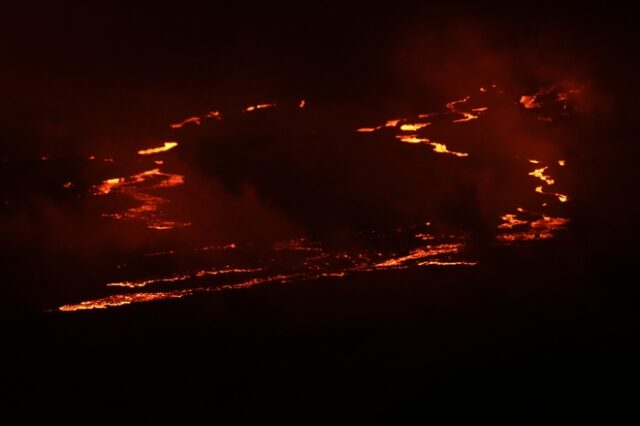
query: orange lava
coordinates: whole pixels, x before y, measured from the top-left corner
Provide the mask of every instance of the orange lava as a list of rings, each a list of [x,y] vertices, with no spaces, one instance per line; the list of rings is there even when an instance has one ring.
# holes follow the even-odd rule
[[[415,123],[411,124],[407,123],[408,124],[403,124],[400,126],[400,130],[405,131],[416,131],[426,127],[430,125],[430,123]]]
[[[188,124],[201,125],[204,119],[216,119],[221,120],[221,113],[218,111],[211,111],[201,116],[196,116],[190,117],[181,121],[177,123],[170,124],[171,129],[179,129],[183,127]]]
[[[263,104],[260,104],[247,107],[242,111],[246,112],[252,112],[257,110],[275,107],[277,105],[274,103],[267,103]]]
[[[157,195],[151,195],[147,191],[178,186],[184,183],[184,175],[164,173],[157,169],[151,169],[125,178],[121,177],[108,179],[97,185],[93,189],[95,195],[106,195],[113,192],[124,193],[141,204],[137,207],[131,208],[121,213],[111,213],[103,216],[117,219],[129,219],[138,220],[146,223],[148,228],[158,230],[165,230],[183,226],[189,226],[189,222],[177,222],[164,219],[160,207],[169,200]]]
[[[180,122],[171,124],[170,125],[171,128],[176,129],[181,128],[187,124],[194,123],[192,124],[200,125],[201,123],[201,118],[197,116],[193,116],[195,117],[190,117]]]
[[[462,244],[442,244],[434,246],[427,246],[424,248],[419,248],[412,251],[407,255],[405,256],[394,258],[375,264],[375,268],[382,269],[402,266],[409,261],[415,260],[419,260],[444,254],[450,254],[459,252],[462,248]],[[434,264],[429,261],[424,261],[426,262],[418,263],[418,265]],[[438,260],[439,262],[443,261]]]
[[[164,300],[180,298],[192,294],[192,290],[182,290],[178,291],[163,292],[147,293],[140,293],[124,294],[108,296],[104,298],[86,301],[75,304],[64,305],[58,308],[59,311],[66,312],[109,308],[131,304],[133,303],[148,302],[156,300]]]
[[[550,177],[552,176],[546,175],[543,173],[549,168],[547,167],[543,167],[534,170],[529,173],[529,175],[537,178],[541,180],[547,184],[548,185],[553,185],[556,181]]]

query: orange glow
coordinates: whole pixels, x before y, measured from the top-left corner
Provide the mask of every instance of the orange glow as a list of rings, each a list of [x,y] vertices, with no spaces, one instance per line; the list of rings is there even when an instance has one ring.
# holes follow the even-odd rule
[[[441,244],[434,246],[427,246],[423,248],[419,248],[411,251],[408,255],[390,259],[375,264],[374,267],[378,269],[382,269],[400,267],[410,261],[417,260],[421,260],[427,258],[445,254],[452,254],[457,253],[462,249],[463,245],[459,243],[455,244]],[[433,264],[444,264],[449,262],[440,260],[430,260],[418,263],[419,266]],[[464,264],[476,263],[478,262],[464,262]]]
[[[459,109],[458,106],[460,104],[466,103],[470,100],[470,96],[457,100],[451,101],[446,104],[446,108],[452,113],[462,115],[462,118],[452,120],[452,122],[457,123],[470,121],[478,118],[479,116],[470,112]],[[473,108],[472,111],[477,112],[483,112],[489,109],[486,107],[480,107],[478,108]]]
[[[259,272],[263,270],[262,268],[229,268],[225,269],[221,269],[201,270],[196,272],[195,275],[197,277],[209,276],[213,276],[225,274],[240,273],[248,273]]]
[[[478,118],[478,116],[468,112],[458,111],[458,113],[463,115],[463,118],[453,120],[454,123],[465,122],[473,120]]]
[[[556,182],[549,176],[544,174],[544,173],[547,169],[547,167],[541,167],[543,168],[536,169],[530,172],[529,175],[537,178],[543,181],[548,185],[552,185]],[[540,191],[535,190],[538,192]]]
[[[531,228],[540,228],[548,230],[552,230],[563,229],[565,225],[570,221],[564,218],[543,216],[542,218],[536,221],[531,223]]]
[[[73,183],[69,181],[70,182],[67,182],[62,186],[66,189],[70,189],[73,185]]]
[[[179,145],[178,144],[177,142],[164,142],[163,146],[159,147],[151,148],[143,150],[139,150],[138,153],[140,155],[150,155],[168,151],[169,150]]]
[[[474,266],[478,265],[478,261],[445,261],[431,260],[418,263],[419,266],[426,266],[430,265],[437,266]]]
[[[497,240],[504,242],[514,242],[521,241],[542,240],[552,238],[556,232],[564,229],[569,220],[561,217],[555,217],[543,216],[539,219],[531,222],[515,219],[515,215],[506,215],[502,217],[505,222],[497,227],[504,229],[510,229],[516,226],[528,226],[528,229],[521,231],[501,234],[497,236]],[[511,227],[510,225],[512,222],[518,222]]]
[[[252,106],[250,106],[244,109],[244,112],[250,112],[255,111],[261,109],[271,108],[276,106],[275,102],[270,104],[266,103],[264,104],[260,104]]]
[[[468,157],[469,154],[467,153],[451,151],[447,149],[446,145],[439,143],[433,142],[429,143],[434,147],[434,152],[446,154],[450,154],[459,157]]]
[[[176,129],[181,128],[187,124],[194,123],[192,124],[200,125],[201,123],[201,118],[197,116],[195,116],[186,119],[180,122],[171,124],[170,125],[171,128]]]
[[[163,173],[158,169],[152,169],[124,178],[109,178],[93,188],[93,194],[98,195],[106,195],[115,192],[125,194],[141,204],[137,207],[131,208],[121,213],[104,214],[104,216],[119,220],[128,219],[138,220],[146,223],[149,229],[164,230],[191,225],[187,222],[176,222],[163,219],[160,206],[169,201],[157,195],[151,195],[147,191],[163,188],[175,187],[184,184],[184,176],[176,174]]]
[[[76,304],[64,305],[58,308],[59,311],[66,312],[97,309],[103,309],[131,304],[134,303],[147,302],[157,300],[164,300],[180,298],[192,294],[192,290],[182,290],[178,291],[149,293],[138,293],[115,295],[109,296],[104,298],[86,301]]]
[[[541,104],[537,102],[537,95],[530,95],[532,96],[523,95],[520,99],[520,104],[522,104],[526,109],[541,108]]]
[[[568,201],[568,196],[564,194],[560,193],[550,192],[546,192],[544,191],[542,186],[538,186],[535,188],[535,192],[542,194],[555,196],[561,203],[564,203]],[[544,203],[543,206],[546,206],[546,203]]]
[[[418,137],[415,135],[399,135],[395,137],[403,142],[408,143],[416,144],[417,143],[430,143],[430,140],[426,138],[422,138]]]
[[[267,283],[318,279],[322,277],[340,278],[355,272],[435,266],[439,267],[472,266],[479,264],[468,253],[476,253],[473,245],[466,251],[467,234],[456,234],[447,226],[425,228],[426,216],[419,223],[391,230],[377,229],[370,230],[377,244],[370,246],[363,244],[341,246],[300,238],[266,244],[257,251],[250,241],[236,244],[220,244],[210,240],[197,240],[196,246],[182,244],[183,232],[176,232],[178,244],[171,246],[175,238],[147,231],[141,235],[161,244],[145,246],[146,265],[162,265],[159,269],[142,276],[118,276],[120,281],[105,283],[109,291],[123,293],[58,307],[60,311],[103,309],[136,303],[179,298],[195,294],[248,288]],[[373,126],[356,128],[357,133],[381,132],[373,137],[358,135],[358,143],[367,138],[375,139],[375,143],[398,143],[425,144],[431,147],[401,147],[402,156],[418,151],[429,157],[426,167],[443,160],[435,154],[445,154],[460,158],[469,157],[469,153],[450,150],[462,146],[479,153],[483,146],[470,146],[476,140],[470,136],[503,119],[502,109],[515,108],[539,127],[547,126],[536,122],[538,113],[555,117],[558,107],[525,115],[524,109],[547,107],[547,102],[567,101],[569,96],[551,92],[542,88],[537,94],[520,97],[520,104],[514,102],[518,97],[495,104],[492,97],[501,93],[495,85],[482,87],[471,96],[449,102],[435,112],[365,123]],[[518,167],[525,166],[517,176],[508,176],[519,180],[509,187],[510,192],[499,195],[513,196],[511,206],[492,227],[496,240],[505,243],[549,239],[567,226],[568,219],[543,215],[555,209],[539,207],[542,200],[551,204],[568,202],[568,195],[544,191],[556,183],[550,174],[555,174],[557,166],[541,153],[550,153],[554,150],[507,151],[502,154],[509,154]],[[191,224],[168,216],[171,210],[181,214],[193,204],[180,204],[174,209],[166,208],[175,190],[164,191],[184,184],[186,176],[165,172],[156,168],[103,180],[92,187],[92,195],[108,197],[106,201],[114,200],[114,206],[102,217],[139,222],[151,230],[170,230]],[[211,111],[205,114],[188,118],[170,126],[176,130],[188,124],[201,125],[208,119],[221,120],[219,111]],[[481,172],[495,161],[509,161],[507,156],[478,155],[478,165],[470,164],[473,178],[475,169]],[[433,175],[451,181],[447,196],[455,196],[456,182],[451,177],[459,168],[440,173],[448,164],[433,167]],[[118,272],[140,273],[139,259],[140,251],[136,251],[129,264],[119,261]],[[176,147],[179,142],[164,142],[163,146],[140,150],[137,155],[151,155],[166,152]],[[159,166],[165,163],[152,157],[135,162],[123,161],[122,167],[136,167],[153,162]],[[265,103],[236,109],[238,115],[277,106]],[[289,106],[293,110],[306,107],[306,99],[294,99]],[[476,119],[481,123],[476,128],[452,125]],[[191,196],[190,190],[176,197],[176,204]],[[197,253],[195,262],[183,262],[188,253]],[[450,157],[462,170],[468,160],[458,161]],[[165,276],[155,274],[166,266],[170,268]],[[489,106],[479,106],[478,99],[490,101]],[[454,128],[453,139],[446,139],[447,131]],[[542,197],[529,193],[535,184],[535,193],[546,194]],[[527,159],[527,155],[540,156],[543,160]],[[556,160],[559,166],[565,166],[565,160]],[[528,194],[519,194],[520,188],[525,188]],[[70,188],[74,185],[69,181],[63,187]],[[125,197],[133,204],[121,203]],[[387,246],[387,236],[393,243]],[[430,138],[444,141],[434,143]],[[488,115],[492,119],[482,123]],[[400,116],[397,111],[390,116]],[[517,130],[512,140],[517,140]],[[195,216],[194,223],[202,216]]]
[[[413,124],[403,124],[400,126],[400,130],[405,131],[416,131],[426,127],[431,124],[429,123],[415,123]]]
[[[188,124],[201,125],[204,119],[215,119],[219,120],[222,118],[220,111],[211,111],[201,116],[195,116],[187,118],[177,123],[170,124],[171,129],[179,129],[183,127]]]
[[[105,284],[108,287],[113,287],[136,288],[140,288],[145,287],[152,284],[172,282],[183,281],[188,279],[192,276],[188,275],[182,275],[178,276],[164,278],[134,281],[114,282]]]
[[[457,110],[456,105],[467,102],[470,100],[470,96],[467,96],[463,98],[458,100],[454,100],[447,103],[446,104],[446,108],[450,110],[455,112]]]
[[[433,151],[437,153],[453,155],[459,157],[466,157],[470,154],[461,152],[451,151],[447,148],[445,144],[430,141],[428,138],[421,138],[414,135],[399,135],[395,137],[403,142],[415,144],[420,143],[425,143],[430,145],[433,147]]]
[[[510,229],[520,225],[524,225],[528,223],[527,221],[523,220],[517,219],[515,214],[506,214],[501,217],[501,219],[505,222],[497,226],[500,229]]]

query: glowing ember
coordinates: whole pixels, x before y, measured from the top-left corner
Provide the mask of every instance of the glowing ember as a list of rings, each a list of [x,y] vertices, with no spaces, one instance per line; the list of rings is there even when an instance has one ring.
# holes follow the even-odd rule
[[[138,153],[140,155],[150,155],[168,151],[169,150],[178,146],[178,142],[164,142],[163,146],[159,147],[151,148],[143,150],[139,150]]]
[[[170,127],[174,129],[182,128],[184,126],[192,123],[198,125],[202,124],[201,123],[201,118],[197,116],[195,116],[186,119],[180,122],[171,124]]]
[[[211,111],[201,116],[196,116],[190,117],[181,121],[177,123],[170,124],[171,129],[179,129],[183,127],[188,124],[201,125],[204,119],[215,119],[219,120],[222,118],[219,111]]]
[[[147,191],[178,186],[184,184],[184,176],[175,174],[164,173],[157,169],[153,169],[125,178],[111,178],[94,187],[94,195],[106,195],[115,192],[122,193],[139,202],[141,206],[129,209],[122,213],[105,214],[104,216],[116,219],[135,219],[146,223],[148,228],[158,230],[166,230],[181,226],[189,226],[188,222],[179,222],[164,220],[160,208],[168,200],[156,195],[150,195]]]
[[[424,248],[419,248],[412,251],[407,255],[405,256],[394,258],[375,264],[374,267],[381,269],[397,267],[401,266],[410,261],[415,260],[419,260],[444,254],[448,254],[457,253],[462,248],[462,244],[441,244],[436,246],[428,246]],[[429,262],[423,262],[424,266]]]
[[[219,269],[206,270],[202,270],[195,273],[195,277],[213,276],[225,274],[240,273],[248,273],[259,272],[263,270],[262,268],[229,268],[225,269],[217,270]]]
[[[243,110],[245,112],[251,112],[262,109],[271,108],[276,106],[276,104],[274,103],[269,104],[265,103],[266,104],[260,104],[248,107]]]
[[[432,142],[430,143],[434,148],[434,152],[446,154],[450,154],[459,157],[466,157],[470,154],[467,153],[451,151],[447,149],[446,145],[439,143]]]
[[[497,226],[500,229],[510,229],[520,225],[524,225],[529,223],[528,222],[524,220],[517,219],[515,214],[506,214],[501,217],[501,219],[505,222]]]
[[[541,167],[543,168],[536,169],[529,173],[529,175],[537,178],[543,181],[548,185],[552,185],[556,182],[549,176],[544,174],[544,173],[547,169],[547,167]],[[541,192],[537,190],[536,190],[536,192]]]
[[[422,138],[418,137],[415,135],[398,135],[400,136],[396,136],[396,138],[403,142],[408,143],[416,144],[417,143],[430,143],[430,140],[426,138]]]
[[[400,126],[400,130],[405,131],[416,131],[428,126],[431,123],[416,123],[412,124],[403,124]]]
[[[521,96],[521,97],[519,102],[527,109],[539,108],[543,105],[537,102],[537,96],[535,95],[529,96],[525,95]]]
[[[470,100],[470,96],[457,100],[451,101],[446,104],[447,109],[452,113],[462,115],[462,118],[452,120],[452,122],[457,123],[470,121],[478,118],[479,116],[470,112],[459,109],[458,106],[460,104],[466,103]],[[477,108],[473,108],[472,111],[477,112],[483,112],[489,109],[486,107],[479,107]]]
[[[498,235],[498,240],[504,242],[514,242],[521,241],[542,240],[552,238],[557,231],[564,229],[566,224],[569,222],[568,219],[557,217],[542,216],[542,218],[530,222],[524,221],[520,221],[514,218],[508,218],[506,224],[513,220],[517,221],[519,226],[528,226],[528,229],[519,232],[507,233]],[[509,229],[513,227],[504,224],[499,226],[499,228],[505,228]],[[506,215],[502,218],[508,217],[514,215]]]
[[[426,228],[423,221],[416,225],[390,231],[370,230],[377,245],[335,246],[321,242],[296,238],[269,244],[257,250],[233,243],[205,246],[202,242],[195,248],[156,246],[144,251],[159,251],[140,255],[147,261],[164,262],[168,265],[184,265],[184,251],[192,250],[198,257],[197,266],[187,266],[184,270],[170,271],[164,276],[148,275],[105,284],[109,291],[136,292],[125,294],[118,294],[60,307],[60,311],[103,309],[135,303],[174,299],[196,294],[247,288],[267,283],[309,280],[329,277],[338,279],[352,273],[431,266],[472,266],[479,263],[467,257],[466,237],[434,227]],[[461,158],[468,157],[468,153],[450,150],[446,144],[456,146],[455,141],[434,142],[430,139],[431,131],[438,132],[438,139],[444,138],[441,126],[458,127],[451,124],[480,119],[494,113],[494,107],[477,106],[476,98],[467,97],[447,103],[440,111],[381,121],[369,127],[357,128],[359,134],[380,131],[380,140],[430,145],[433,152]],[[124,195],[138,203],[134,207],[103,215],[115,219],[140,221],[150,229],[165,230],[190,224],[169,220],[163,211],[168,200],[161,189],[177,187],[184,183],[184,176],[153,169],[128,176],[107,179],[92,187],[92,194],[100,196],[115,194]],[[538,213],[540,197],[535,197],[536,207],[525,205],[500,216],[501,220],[494,230],[496,240],[505,243],[550,239],[566,227],[568,219]],[[544,108],[544,113],[554,117],[559,108],[546,108],[549,102],[568,102],[573,92],[542,88],[536,94],[519,97],[521,106],[512,102],[501,105],[527,109]],[[555,196],[561,204],[568,200],[568,195],[544,191],[556,183],[549,173],[555,171],[555,162],[528,159],[536,168],[527,175],[536,178],[536,193]],[[191,117],[170,126],[175,129],[191,124],[200,125],[208,119],[221,120],[220,112],[212,111],[203,115]],[[165,152],[176,147],[178,142],[165,142],[163,146],[139,150],[138,155],[151,155]],[[246,106],[244,113],[275,107],[275,103]],[[306,108],[306,100],[302,99],[290,107]],[[478,156],[478,165],[484,165],[487,156]],[[481,94],[493,90],[487,86],[479,88]],[[523,172],[519,178],[524,182],[531,182]],[[523,157],[514,157],[512,161],[523,162]],[[557,160],[558,166],[565,166],[565,160]],[[154,164],[163,165],[163,160],[154,160]],[[172,291],[154,291],[168,288],[177,288]],[[478,98],[492,100],[475,92]],[[132,270],[139,270],[132,259]],[[403,152],[414,151],[406,146]],[[69,181],[64,187],[69,188],[73,185]],[[127,269],[125,263],[116,267]],[[472,131],[482,131],[481,126]],[[151,259],[147,256],[163,256]],[[546,199],[551,204],[556,200]],[[201,264],[200,260],[212,263]]]
[[[66,312],[97,309],[103,309],[131,304],[133,303],[148,302],[156,300],[164,300],[180,298],[192,294],[192,290],[183,290],[181,291],[162,292],[152,293],[139,293],[114,295],[99,299],[81,302],[82,303],[68,305],[64,305],[58,308],[59,311]]]
[[[108,287],[115,287],[134,288],[138,288],[145,287],[152,284],[174,282],[187,280],[192,276],[188,275],[179,275],[179,276],[147,280],[135,281],[114,282],[105,284]]]

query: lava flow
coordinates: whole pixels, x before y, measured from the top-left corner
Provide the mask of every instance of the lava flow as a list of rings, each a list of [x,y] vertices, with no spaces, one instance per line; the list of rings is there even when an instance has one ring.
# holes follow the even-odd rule
[[[184,183],[184,175],[165,173],[156,168],[126,177],[107,179],[94,187],[94,195],[106,195],[116,193],[125,194],[141,205],[128,209],[121,213],[106,213],[102,216],[118,219],[136,220],[145,223],[149,229],[164,230],[190,225],[190,223],[169,220],[165,219],[161,206],[169,201],[158,195],[151,195],[151,191],[179,186]]]
[[[359,235],[357,244],[337,246],[321,239],[296,238],[277,241],[257,251],[254,245],[245,243],[210,244],[205,246],[164,248],[144,255],[145,259],[171,260],[180,257],[197,257],[202,262],[192,267],[177,268],[171,272],[163,274],[128,272],[126,265],[119,270],[124,278],[105,283],[105,290],[121,292],[90,300],[59,306],[60,311],[103,309],[136,303],[180,298],[196,294],[247,288],[268,283],[280,283],[342,278],[354,274],[371,273],[375,271],[446,267],[474,267],[479,261],[471,252],[473,236],[466,232],[442,232],[436,224],[425,221],[412,226],[400,226],[393,231],[372,229]],[[437,161],[451,161],[463,170],[487,159],[474,155],[486,148],[467,138],[448,140],[447,135],[461,129],[469,134],[482,131],[485,117],[491,117],[494,110],[492,99],[503,99],[506,95],[494,85],[480,88],[479,93],[445,103],[443,110],[388,119],[380,124],[360,127],[355,130],[362,144],[376,141],[397,147],[398,142],[416,145],[415,149],[435,162],[424,166],[432,168]],[[515,245],[537,240],[549,240],[566,228],[570,220],[562,216],[562,205],[570,199],[567,195],[545,189],[562,185],[561,179],[554,177],[557,167],[567,167],[564,159],[528,159],[513,154],[513,169],[522,171],[510,177],[519,184],[507,213],[498,214],[491,226],[494,232],[494,241],[500,244]],[[185,182],[185,176],[166,172],[154,168],[128,176],[107,179],[93,187],[93,195],[123,194],[139,204],[122,212],[103,214],[107,217],[141,222],[154,231],[187,226],[191,221],[168,220],[164,207],[172,200],[157,194],[164,189],[181,187]],[[532,95],[523,95],[501,105],[509,105],[525,118],[530,116],[538,126],[547,126],[558,118],[548,104],[561,104],[563,115],[577,89],[561,90],[553,87],[541,89]],[[216,110],[202,115],[194,116],[170,125],[175,130],[189,124],[200,125],[205,120],[222,121],[222,114]],[[137,151],[140,156],[154,155],[154,163],[163,165],[162,155],[177,146],[179,142],[165,142],[163,146]],[[226,117],[235,114],[251,119],[251,112],[266,110],[278,114],[278,103],[266,103],[246,107],[239,111],[225,113]],[[541,120],[531,111],[544,110],[550,120]],[[304,100],[294,105],[305,114],[309,113]],[[424,198],[433,196],[429,187],[424,187]],[[547,195],[552,195],[559,204],[549,200]],[[486,169],[491,170],[497,165],[489,164]],[[143,261],[132,257],[131,263]],[[350,137],[357,137],[350,129]],[[444,160],[441,153],[452,160]],[[429,150],[421,151],[424,144]]]

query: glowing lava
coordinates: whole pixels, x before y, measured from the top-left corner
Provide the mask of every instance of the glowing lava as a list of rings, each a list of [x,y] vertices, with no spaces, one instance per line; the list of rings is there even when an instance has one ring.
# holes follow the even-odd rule
[[[550,177],[552,176],[546,175],[544,172],[549,168],[547,167],[543,167],[534,170],[529,173],[529,175],[537,178],[541,180],[547,184],[548,185],[553,185],[556,181]]]
[[[104,214],[104,216],[116,219],[130,219],[142,221],[151,229],[162,230],[172,229],[176,227],[189,226],[189,222],[177,222],[164,219],[160,206],[168,202],[165,198],[152,194],[148,191],[178,186],[184,184],[184,176],[176,174],[164,173],[157,169],[152,169],[124,178],[125,177],[107,179],[93,189],[95,195],[106,195],[115,192],[125,194],[141,204],[137,207],[131,208],[121,213]]]
[[[215,119],[219,120],[222,118],[220,111],[212,111],[200,116],[193,116],[176,123],[170,124],[171,129],[179,129],[183,127],[188,124],[202,125],[203,120],[208,119]]]
[[[309,241],[301,238],[269,243],[257,254],[254,246],[232,243],[205,242],[192,249],[195,256],[210,263],[184,267],[184,247],[152,247],[144,259],[165,262],[169,265],[183,265],[180,270],[171,270],[164,275],[149,275],[141,277],[125,277],[122,281],[106,283],[107,291],[122,293],[59,307],[60,311],[103,309],[136,303],[175,299],[196,294],[248,288],[263,284],[342,277],[374,271],[435,266],[472,266],[478,263],[467,248],[468,241],[464,235],[439,234],[421,224],[391,231],[370,230],[377,243],[371,247],[364,244],[335,246],[321,241]],[[477,106],[476,98],[467,97],[449,102],[439,111],[380,121],[371,126],[357,128],[356,132],[365,134],[377,132],[390,143],[424,144],[432,147],[415,147],[460,158],[469,157],[469,153],[450,150],[447,145],[456,147],[456,141],[446,139],[446,130],[458,123],[479,119],[493,113],[495,107]],[[162,196],[162,189],[177,187],[184,183],[185,176],[161,171],[157,168],[126,176],[106,179],[93,187],[93,195],[117,194],[127,196],[138,203],[135,207],[104,215],[111,218],[141,221],[150,229],[171,229],[190,224],[166,219],[163,208],[170,200]],[[524,185],[527,190],[526,199],[535,198],[535,207],[514,200],[514,209],[501,216],[494,235],[498,241],[505,243],[550,239],[565,228],[569,220],[549,213],[551,209],[537,210],[557,202],[547,198],[540,208],[539,197],[532,197],[529,185]],[[545,112],[544,121],[556,119],[559,108],[546,108],[551,103],[561,103],[566,107],[575,89],[560,91],[555,88],[542,88],[536,93],[519,97],[520,104],[514,103],[515,97],[503,105],[520,110],[542,108]],[[566,164],[564,159],[553,162],[531,159],[519,177],[525,183],[534,177],[535,193],[554,195],[561,204],[568,200],[568,195],[544,191],[556,183],[551,173]],[[191,124],[200,125],[207,119],[221,120],[220,112],[212,111],[204,115],[191,117],[170,126],[175,129]],[[176,147],[178,142],[165,142],[163,146],[139,150],[138,155],[160,154]],[[274,107],[276,103],[265,103],[246,107],[235,114],[247,113]],[[485,99],[490,88],[486,86],[474,95]],[[295,100],[291,108],[305,108],[306,100]],[[138,270],[134,259],[128,262],[133,274]],[[121,263],[119,273],[127,270],[127,263]],[[429,139],[437,131],[439,143]],[[512,161],[523,162],[523,157],[513,157]],[[480,165],[488,157],[478,156]],[[482,125],[468,130],[481,131]],[[429,188],[425,188],[424,196],[429,197]],[[465,167],[467,161],[461,161],[459,167]],[[536,121],[533,115],[534,124],[547,126]]]
[[[139,150],[138,153],[140,155],[151,155],[160,153],[168,151],[171,149],[175,148],[179,144],[176,142],[164,142],[163,146],[159,147],[151,148],[143,150]]]
[[[266,103],[264,104],[260,104],[246,107],[243,111],[244,112],[252,112],[257,110],[271,108],[276,106],[276,104],[274,103]]]
[[[414,123],[412,124],[403,124],[400,126],[400,130],[405,131],[416,131],[426,127],[431,124],[429,123]]]

